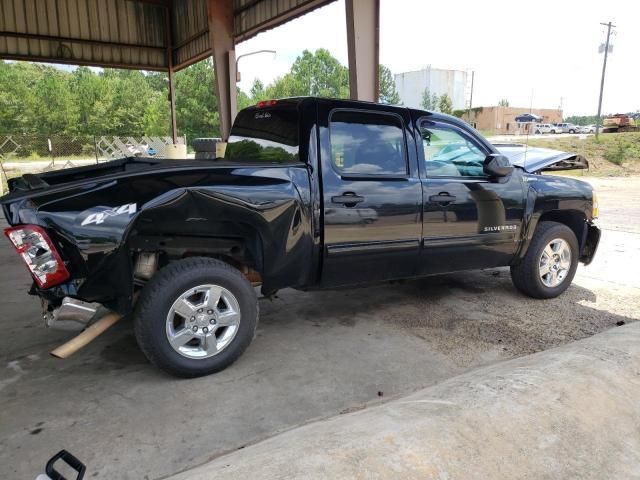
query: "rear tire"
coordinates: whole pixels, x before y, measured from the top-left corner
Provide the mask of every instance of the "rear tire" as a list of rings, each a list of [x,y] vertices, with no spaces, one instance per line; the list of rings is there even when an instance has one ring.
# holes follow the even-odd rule
[[[139,347],[152,364],[175,376],[188,378],[206,375],[223,370],[237,360],[251,342],[254,336],[258,318],[258,303],[256,294],[252,286],[243,274],[235,268],[219,260],[201,257],[192,257],[171,263],[158,272],[145,286],[136,307],[134,318],[134,331]]]
[[[577,270],[579,255],[579,249],[576,237],[572,230],[564,224],[548,221],[542,221],[537,227],[526,254],[519,264],[511,266],[511,275],[514,286],[521,292],[531,297],[544,299],[557,297],[565,291],[571,283]]]

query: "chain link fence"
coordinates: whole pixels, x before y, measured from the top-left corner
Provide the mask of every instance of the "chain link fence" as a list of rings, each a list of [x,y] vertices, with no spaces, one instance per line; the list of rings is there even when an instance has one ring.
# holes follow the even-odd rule
[[[171,137],[135,136],[97,136],[0,134],[0,194],[6,193],[6,179],[28,173],[37,173],[49,170],[94,164],[119,158],[137,156],[146,157],[165,158],[166,152],[166,146],[173,143]],[[177,141],[181,144],[186,144],[186,137],[179,137]]]

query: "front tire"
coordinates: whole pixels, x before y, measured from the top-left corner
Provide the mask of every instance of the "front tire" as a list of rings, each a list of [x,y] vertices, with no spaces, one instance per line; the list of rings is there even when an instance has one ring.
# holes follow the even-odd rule
[[[538,225],[526,254],[519,264],[511,266],[511,275],[514,286],[521,292],[531,297],[544,299],[557,297],[569,287],[576,273],[579,256],[579,249],[576,237],[572,230],[564,224],[548,221],[544,221]]]
[[[243,353],[254,337],[258,316],[258,303],[255,291],[244,275],[235,268],[219,260],[200,257],[192,257],[171,263],[158,272],[148,283],[143,290],[137,305],[134,317],[134,331],[139,347],[152,364],[175,376],[188,378],[206,375],[220,371],[232,364]]]

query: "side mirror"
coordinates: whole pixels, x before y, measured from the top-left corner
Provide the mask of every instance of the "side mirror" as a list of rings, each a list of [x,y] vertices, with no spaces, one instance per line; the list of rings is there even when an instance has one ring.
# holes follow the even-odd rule
[[[499,154],[489,154],[485,160],[483,169],[485,173],[491,177],[504,177],[509,176],[512,172],[514,167],[510,163],[507,157],[503,155]]]

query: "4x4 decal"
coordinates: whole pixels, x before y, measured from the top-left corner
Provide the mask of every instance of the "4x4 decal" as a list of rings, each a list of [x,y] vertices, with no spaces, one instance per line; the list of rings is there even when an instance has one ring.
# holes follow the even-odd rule
[[[109,217],[116,216],[124,214],[128,214],[130,215],[136,213],[137,209],[137,203],[132,203],[111,208],[100,212],[92,213],[85,218],[80,225],[85,226],[91,224],[101,224]]]

